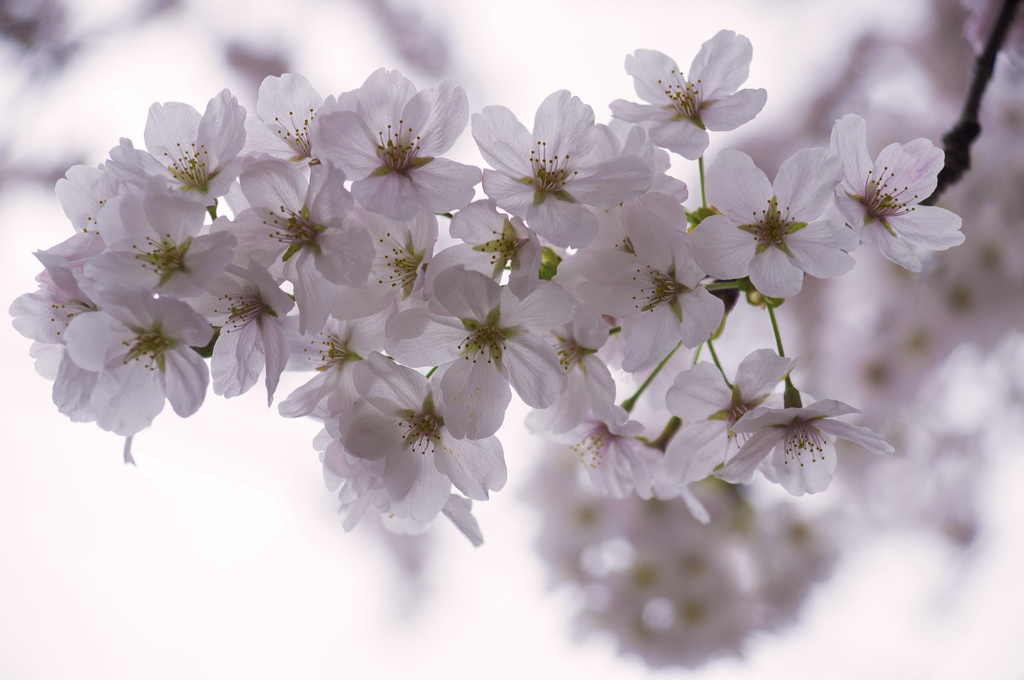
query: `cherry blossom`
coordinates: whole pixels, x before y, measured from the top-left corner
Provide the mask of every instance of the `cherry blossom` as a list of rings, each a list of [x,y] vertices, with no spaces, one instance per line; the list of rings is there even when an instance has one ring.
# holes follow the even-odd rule
[[[614,117],[628,122],[650,124],[650,135],[654,143],[693,161],[702,156],[709,143],[708,131],[730,131],[753,119],[765,104],[767,95],[764,89],[736,90],[747,79],[752,55],[752,47],[748,39],[724,29],[703,45],[691,64],[688,80],[672,59],[660,52],[652,50],[639,50],[626,57],[626,70],[634,79],[637,95],[649,104],[638,104],[621,100],[612,101],[611,107]]]
[[[324,101],[305,77],[297,72],[280,76],[267,76],[260,85],[256,109],[260,118],[247,118],[245,122],[246,140],[241,154],[255,156],[262,154],[295,162],[308,163],[314,155],[311,150],[310,131],[313,120]]]
[[[843,180],[835,190],[836,204],[863,240],[875,244],[886,258],[914,272],[921,271],[921,264],[911,245],[930,250],[944,250],[963,243],[964,237],[960,230],[961,218],[946,209],[918,204],[935,191],[938,173],[943,167],[944,153],[924,137],[905,144],[894,143],[884,148],[873,164],[868,153],[865,120],[850,113],[834,125],[831,138],[831,153],[842,160],[845,172]]]
[[[841,275],[853,267],[855,261],[846,253],[857,247],[856,234],[838,221],[819,220],[842,176],[842,164],[823,149],[803,149],[783,163],[773,185],[747,154],[729,149],[722,151],[707,173],[707,198],[722,214],[708,216],[693,231],[694,258],[709,275],[721,279],[734,279],[748,276],[759,292],[771,297],[786,298],[801,291],[804,271],[821,279]]]
[[[551,242],[562,247],[583,247],[592,240],[597,230],[597,219],[586,206],[609,208],[644,192],[651,185],[651,172],[643,160],[635,156],[623,156],[601,161],[592,158],[598,141],[593,110],[564,89],[549,95],[536,111],[533,134],[529,132],[508,108],[492,105],[472,117],[472,133],[484,157],[496,170],[484,170],[483,181],[484,192],[501,208],[526,221],[532,229]]]
[[[312,125],[311,140],[320,159],[337,163],[353,181],[352,193],[363,207],[396,220],[410,219],[421,210],[439,213],[463,207],[473,200],[475,186],[480,180],[480,169],[438,157],[450,149],[468,121],[468,101],[465,91],[447,78],[436,87],[417,92],[415,86],[398,71],[387,71],[383,68],[374,72],[355,94],[355,111],[333,109],[317,117]]]

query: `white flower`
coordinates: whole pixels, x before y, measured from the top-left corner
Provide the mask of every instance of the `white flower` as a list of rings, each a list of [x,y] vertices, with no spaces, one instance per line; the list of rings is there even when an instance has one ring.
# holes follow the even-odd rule
[[[894,143],[884,148],[872,164],[867,147],[865,121],[853,113],[836,122],[831,134],[831,153],[843,161],[845,175],[835,191],[837,205],[863,240],[875,244],[886,258],[912,271],[921,271],[921,262],[908,244],[931,250],[944,250],[963,243],[964,235],[960,232],[961,218],[948,210],[918,204],[935,191],[938,173],[943,167],[944,153],[923,137],[907,144]]]
[[[644,447],[635,437],[643,432],[643,424],[629,419],[629,413],[615,405],[606,420],[587,420],[578,430],[579,439],[570,447],[578,455],[592,482],[603,495],[613,498],[624,498],[632,493],[634,489],[641,498],[650,499],[653,493],[651,473],[640,449]]]
[[[67,350],[75,364],[84,370],[100,372],[90,400],[96,411],[96,422],[103,428],[128,437],[147,427],[163,408],[166,397],[178,415],[186,417],[198,410],[204,399],[209,377],[205,362],[191,347],[204,347],[211,339],[212,329],[205,319],[183,302],[166,297],[155,298],[150,290],[98,286],[93,296],[102,311],[81,314],[72,321],[67,330]]]
[[[352,198],[344,186],[345,174],[328,164],[312,166],[308,183],[301,168],[287,161],[268,160],[253,164],[240,177],[242,191],[252,207],[240,214],[229,228],[237,236],[240,250],[275,273],[278,261],[283,262],[283,276],[295,285],[294,291],[300,312],[300,333],[317,332],[326,321],[342,285],[359,286],[366,281],[373,252],[369,236],[362,225],[345,220],[352,208]]]
[[[796,360],[779,357],[772,349],[761,349],[750,354],[739,364],[733,388],[727,387],[719,370],[712,363],[702,362],[678,374],[665,399],[667,409],[683,420],[683,426],[668,444],[659,475],[675,483],[686,484],[706,478],[716,467],[729,461],[748,437],[737,435],[730,430],[745,413],[765,403],[777,385],[795,366]]]
[[[256,109],[260,118],[249,118],[245,120],[246,140],[242,154],[254,156],[265,154],[275,158],[305,163],[312,158],[310,135],[310,129],[314,118],[324,101],[306,78],[299,73],[266,77],[260,85]]]
[[[301,351],[294,351],[308,367],[318,373],[310,381],[293,391],[279,407],[280,414],[285,417],[297,417],[312,414],[319,405],[324,405],[328,413],[336,416],[350,407],[358,398],[352,376],[355,365],[372,352],[380,350],[384,339],[384,326],[387,316],[380,314],[356,320],[339,321],[331,317],[317,334],[300,338]]]
[[[435,311],[421,308],[406,310],[395,315],[387,324],[385,348],[396,359],[412,366],[448,365],[441,386],[447,408],[445,423],[454,436],[476,439],[494,434],[503,421],[505,410],[511,400],[510,383],[525,403],[535,408],[546,408],[554,403],[566,388],[557,353],[540,335],[572,317],[571,298],[555,284],[542,285],[521,301],[510,291],[479,272],[453,267],[442,272],[434,282]]]
[[[590,157],[596,148],[597,138],[593,110],[564,89],[548,96],[537,110],[532,135],[508,108],[497,106],[486,107],[472,118],[472,133],[485,159],[497,170],[484,170],[483,186],[486,193],[499,207],[527,221],[530,227],[546,239],[559,246],[582,247],[591,241],[598,227],[596,218],[586,206],[609,208],[644,192],[651,185],[651,172],[642,159],[634,156],[623,156],[601,162]]]
[[[837,459],[834,443],[837,437],[858,443],[875,454],[891,454],[895,451],[890,444],[869,429],[838,420],[833,417],[860,412],[841,402],[826,399],[817,401],[806,408],[773,409],[761,406],[745,414],[731,429],[738,434],[749,434],[749,438],[735,457],[714,474],[724,480],[733,483],[749,483],[759,465],[766,477],[779,483],[792,494],[817,493],[826,490],[836,469]]]
[[[354,376],[357,390],[364,400],[357,403],[341,442],[347,451],[360,458],[383,478],[393,515],[422,521],[437,515],[448,502],[452,483],[472,500],[487,500],[490,490],[500,490],[505,484],[507,474],[500,442],[494,437],[471,440],[456,438],[446,425],[447,406],[440,397],[438,375],[431,382],[415,371],[388,360],[378,353],[372,353],[356,366]]]
[[[199,296],[205,287],[220,277],[231,259],[236,240],[232,234],[222,231],[199,235],[204,225],[205,211],[202,205],[169,194],[150,194],[145,196],[127,195],[112,199],[105,214],[103,236],[109,250],[85,263],[85,273],[92,279],[120,285],[155,289],[162,295],[184,298]],[[214,229],[223,228],[229,221],[221,216],[213,225]]]
[[[607,366],[596,354],[608,339],[608,325],[601,316],[592,309],[583,305],[577,305],[572,322],[553,328],[549,335],[554,341],[560,364],[567,381],[566,389],[556,404],[546,409],[534,411],[527,416],[527,426],[536,431],[549,430],[556,434],[564,433],[578,426],[587,418],[607,419],[611,418],[616,392],[616,386]]]
[[[361,286],[340,288],[335,295],[332,315],[338,319],[353,319],[366,317],[382,311],[397,302],[402,307],[412,303],[409,299],[421,297],[426,280],[425,273],[431,260],[438,233],[437,217],[431,213],[422,210],[409,220],[396,221],[368,211],[357,205],[351,216],[350,223],[364,227],[370,236],[373,253],[368,277]]]
[[[447,78],[436,87],[417,92],[415,86],[398,71],[387,71],[382,68],[372,74],[357,92],[354,111],[338,110],[323,113],[314,120],[310,137],[320,160],[329,160],[339,165],[353,181],[352,193],[362,206],[395,220],[409,219],[422,209],[432,213],[445,212],[465,206],[474,198],[474,187],[480,180],[480,169],[437,157],[452,147],[468,121],[468,101],[465,91]]]
[[[542,248],[539,237],[519,219],[498,212],[493,200],[476,201],[456,213],[450,224],[449,232],[452,237],[461,239],[465,242],[448,248],[435,255],[427,275],[427,286],[432,290],[432,281],[436,274],[450,266],[461,265],[480,272],[501,283],[505,270],[509,268],[507,285],[517,297],[524,298],[539,285],[540,280],[538,275],[542,259]]]
[[[226,89],[211,100],[202,116],[190,105],[174,102],[152,104],[150,108],[144,135],[148,153],[134,148],[130,140],[122,138],[120,146],[110,150],[111,159],[105,166],[125,182],[145,187],[153,177],[158,178],[166,187],[183,190],[187,198],[209,205],[217,197],[225,194],[242,169],[244,159],[238,156],[245,142],[245,110]]]
[[[704,274],[693,261],[687,234],[677,227],[685,222],[685,213],[675,199],[658,194],[649,194],[623,205],[622,219],[634,253],[615,248],[593,252],[582,269],[587,280],[577,287],[584,301],[602,312],[622,319],[625,354],[622,366],[625,371],[634,372],[653,367],[681,342],[691,348],[703,343],[718,328],[724,314],[723,302],[698,285]]]
[[[723,214],[706,217],[693,231],[694,258],[709,275],[721,279],[733,279],[748,276],[758,291],[770,297],[785,298],[801,291],[804,272],[820,278],[839,276],[853,267],[855,261],[846,253],[857,247],[857,239],[853,231],[841,223],[817,219],[827,206],[834,190],[842,177],[842,164],[823,149],[803,149],[783,163],[773,185],[747,154],[727,148],[707,172],[707,199]]]
[[[113,173],[103,167],[96,168],[77,164],[67,170],[66,177],[58,180],[55,187],[55,191],[65,213],[78,232],[96,234],[100,233],[100,215],[110,198],[130,191],[129,187]]]
[[[671,196],[681,203],[688,198],[688,188],[684,182],[666,174],[671,167],[671,157],[665,150],[655,145],[643,127],[615,119],[608,125],[597,124],[598,136],[597,148],[592,158],[606,160],[621,156],[638,156],[643,160],[650,170],[652,181],[648,191],[655,192]]]
[[[286,315],[294,305],[294,301],[282,291],[264,267],[250,260],[247,270],[230,264],[224,276],[208,288],[207,294],[193,303],[207,318],[212,325],[222,327],[214,347],[211,364],[214,393],[230,398],[245,393],[253,386],[265,367],[268,404],[272,403],[274,393],[289,356],[288,338],[283,323]]]
[[[614,117],[633,123],[650,123],[650,135],[654,143],[692,160],[702,156],[710,141],[706,130],[730,131],[753,119],[765,104],[767,95],[764,89],[736,90],[747,79],[752,55],[752,47],[748,39],[724,29],[703,45],[691,65],[688,80],[674,61],[662,53],[652,50],[639,50],[626,57],[626,72],[633,76],[637,95],[650,104],[644,105],[618,99],[611,106]]]

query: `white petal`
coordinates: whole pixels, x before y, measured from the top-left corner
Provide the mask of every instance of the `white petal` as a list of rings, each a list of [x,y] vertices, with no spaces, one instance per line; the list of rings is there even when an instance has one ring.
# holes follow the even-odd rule
[[[716,413],[730,408],[732,404],[732,392],[725,384],[722,375],[714,365],[708,362],[700,362],[689,369],[679,373],[665,396],[666,407],[669,412],[683,419],[687,424],[706,419]]]
[[[853,248],[853,243],[856,238],[851,229],[841,222],[822,221],[814,222],[795,232],[786,235],[785,243],[790,251],[795,265],[804,271],[818,278],[829,278],[842,275],[854,267],[855,262],[844,250]]]
[[[523,333],[508,339],[502,358],[502,363],[507,373],[509,381],[523,401],[528,405],[535,408],[546,408],[555,403],[564,391],[566,380],[561,370],[557,353],[546,341],[530,333]]]
[[[737,227],[734,221],[725,216],[711,215],[694,228],[691,241],[695,261],[708,275],[721,279],[732,279],[748,276],[751,259],[755,256],[757,241],[754,235]]]
[[[533,171],[529,161],[533,145],[533,136],[508,108],[501,106],[488,106],[483,109],[481,113],[472,115],[472,135],[476,141],[485,160],[503,174],[515,177],[533,177]]]
[[[754,119],[763,108],[767,99],[767,92],[763,89],[745,89],[735,93],[722,97],[711,102],[700,111],[700,117],[706,128],[712,131],[731,131]]]
[[[767,296],[785,298],[799,293],[802,287],[804,273],[790,262],[789,257],[780,249],[772,245],[762,252],[755,255],[750,263],[749,274],[751,281],[760,292]]]
[[[493,435],[503,422],[505,411],[511,399],[511,390],[507,379],[501,375],[490,359],[482,356],[478,359],[467,357],[456,360],[445,372],[441,380],[445,406],[444,417],[446,426],[454,438],[479,439]]]
[[[666,449],[663,465],[663,469],[668,479],[678,484],[686,484],[703,479],[712,473],[717,466],[724,463],[729,444],[727,423],[723,420],[700,420],[688,425],[679,430]]]
[[[507,472],[501,445],[497,438],[489,437],[477,440],[455,439],[446,431],[442,430],[440,446],[435,447],[433,457],[438,471],[447,476],[460,491],[473,500],[488,500],[490,490],[500,490],[506,482]]]
[[[166,395],[176,413],[182,417],[187,417],[195,413],[203,403],[209,380],[209,372],[203,359],[189,347],[165,352],[164,356],[166,364],[165,377]]]
[[[913,207],[910,211],[888,218],[889,225],[909,243],[931,250],[943,250],[962,244],[966,238],[960,230],[962,223],[961,217],[950,211],[938,207],[917,205]]]
[[[719,153],[717,161],[708,168],[706,180],[706,190],[708,201],[737,224],[756,224],[767,209],[774,192],[771,184],[764,173],[754,165],[753,160],[744,153],[731,149],[725,149]]]
[[[752,480],[754,473],[761,462],[782,440],[786,432],[785,428],[770,428],[760,430],[754,433],[741,448],[738,454],[729,461],[725,466],[713,474],[719,478],[731,483],[748,483]]]
[[[843,166],[841,161],[820,148],[808,148],[799,151],[783,163],[778,172],[773,187],[774,194],[777,198],[779,212],[794,222],[810,222],[817,219],[825,209],[832,197],[836,186],[843,178]]]
[[[441,512],[470,540],[474,547],[478,547],[483,544],[483,536],[476,519],[471,512],[473,501],[452,493]]]

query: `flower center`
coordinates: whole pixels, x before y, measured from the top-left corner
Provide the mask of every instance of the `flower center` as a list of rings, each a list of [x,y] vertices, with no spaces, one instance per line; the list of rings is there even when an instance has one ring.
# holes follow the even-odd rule
[[[412,293],[419,272],[419,268],[425,255],[425,251],[415,252],[411,237],[404,244],[393,237],[391,232],[387,232],[384,237],[378,239],[377,253],[372,266],[371,279],[376,278],[379,285],[386,285],[392,288],[399,288],[402,292],[403,299],[408,297]]]
[[[756,253],[764,252],[769,246],[775,246],[786,252],[787,248],[784,242],[786,236],[805,227],[807,223],[795,222],[790,217],[790,209],[787,205],[783,211],[779,209],[776,196],[772,196],[767,202],[767,209],[762,209],[759,217],[757,212],[751,213],[756,222],[739,226],[738,228],[752,234],[757,242]]]
[[[181,143],[176,143],[178,155],[176,159],[165,151],[164,155],[170,163],[167,168],[175,179],[183,185],[183,190],[196,189],[203,193],[207,193],[209,180],[217,173],[210,175],[208,165],[208,152],[203,144],[197,148],[196,143],[191,143],[189,148],[184,148]]]
[[[502,232],[492,231],[496,238],[479,245],[473,246],[473,250],[492,254],[490,263],[494,268],[493,276],[497,276],[513,258],[521,243],[516,237],[510,221],[506,218]]]
[[[663,92],[672,102],[672,106],[677,112],[676,120],[689,119],[701,129],[705,129],[700,117],[700,110],[711,102],[702,102],[701,82],[700,78],[693,84],[689,83],[680,73],[673,69],[670,73],[670,79],[676,82],[666,82],[660,78],[657,82],[664,88]]]
[[[311,222],[308,209],[304,207],[301,211],[297,213],[283,206],[279,206],[279,212],[268,211],[271,221],[264,220],[263,224],[271,228],[268,237],[288,246],[281,260],[285,262],[302,249],[306,247],[313,249],[314,253],[320,254],[320,248],[317,242],[318,233],[324,231],[325,227]]]
[[[325,371],[335,367],[339,369],[351,361],[360,361],[362,357],[348,348],[348,339],[343,340],[334,334],[320,332],[317,339],[309,341],[310,346],[302,348],[309,360],[320,364],[316,367],[316,371]]]
[[[373,175],[385,174],[389,172],[403,173],[412,168],[430,162],[434,158],[426,156],[419,157],[419,148],[420,136],[413,136],[413,127],[406,128],[404,136],[402,127],[405,122],[399,119],[397,129],[388,123],[386,131],[378,131],[378,137],[377,154],[383,165]]]
[[[646,272],[637,268],[636,273],[640,276],[634,276],[632,280],[641,282],[641,287],[637,296],[633,297],[635,308],[641,311],[652,311],[664,304],[672,304],[679,295],[689,289],[676,281],[671,273],[666,273],[646,265]]]
[[[277,135],[297,152],[297,156],[290,160],[297,161],[311,156],[311,146],[309,138],[310,125],[315,115],[315,109],[310,108],[307,117],[302,118],[301,124],[297,122],[294,112],[288,112],[290,126],[282,121],[276,115],[273,122],[281,126],[277,130]]]
[[[261,298],[257,295],[239,293],[237,294],[226,294],[219,297],[218,301],[226,305],[228,309],[213,309],[214,313],[219,314],[229,313],[229,317],[222,327],[222,333],[233,332],[245,326],[250,322],[261,318],[265,310],[274,316],[273,311],[266,307]]]
[[[486,355],[487,363],[500,362],[505,348],[505,336],[501,330],[496,327],[497,320],[496,309],[489,316],[488,321],[481,325],[474,320],[462,320],[466,329],[471,331],[470,335],[458,345],[461,355],[466,359],[476,363],[478,355]]]
[[[133,361],[145,361],[144,365],[151,370],[165,370],[165,355],[166,350],[173,348],[175,344],[174,340],[166,337],[158,329],[149,331],[141,330],[137,331],[134,339],[130,341],[126,340],[121,343],[129,349],[122,362],[124,366]]]
[[[537,149],[531,150],[529,159],[533,172],[533,179],[525,178],[523,182],[536,186],[534,200],[535,204],[543,203],[548,193],[553,194],[557,199],[572,202],[575,200],[563,191],[564,186],[577,175],[577,171],[571,169],[568,165],[570,158],[568,154],[564,154],[561,158],[556,154],[549,158],[546,142],[536,141]]]
[[[826,442],[820,431],[808,422],[797,419],[790,424],[785,438],[785,448],[784,465],[792,461],[798,463],[801,468],[808,462],[814,463],[824,459],[824,449]],[[803,457],[809,454],[809,460]]]
[[[904,200],[905,194],[910,191],[908,185],[902,189],[892,186],[895,175],[886,165],[878,178],[873,177],[874,170],[869,172],[863,197],[856,197],[866,208],[865,224],[876,219],[888,228],[886,221],[888,217],[901,215],[915,210],[915,207],[908,207],[908,203],[915,202],[920,198],[917,194]]]
[[[414,453],[426,454],[429,449],[432,453],[441,442],[440,431],[444,424],[443,418],[434,414],[433,394],[429,392],[424,400],[422,412],[415,414],[410,411],[408,415],[400,421],[400,425],[405,431],[402,438]]]
[[[176,272],[185,270],[183,259],[191,243],[191,238],[187,239],[180,244],[173,243],[169,234],[159,242],[147,236],[143,248],[132,243],[132,249],[136,251],[135,259],[141,262],[143,268],[150,270],[160,275],[158,286],[163,285]]]
[[[596,469],[602,464],[604,453],[618,437],[608,431],[607,426],[603,423],[599,423],[580,441],[570,447],[574,452],[578,453],[584,466]]]

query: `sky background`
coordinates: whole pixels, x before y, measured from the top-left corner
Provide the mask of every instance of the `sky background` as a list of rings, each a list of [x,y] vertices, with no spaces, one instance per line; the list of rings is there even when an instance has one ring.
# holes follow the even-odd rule
[[[1024,469],[1017,439],[995,439],[980,491],[980,535],[968,551],[954,549],[933,536],[897,530],[863,537],[841,558],[833,578],[812,590],[799,623],[782,635],[755,635],[744,660],[722,659],[696,671],[650,671],[636,658],[616,656],[613,641],[596,635],[580,643],[569,635],[574,592],[547,588],[547,572],[530,547],[542,518],[521,499],[541,447],[520,425],[527,410],[514,402],[502,431],[510,482],[488,502],[473,504],[487,543],[476,550],[446,521],[417,542],[387,537],[369,520],[345,535],[311,443],[319,428],[314,421],[282,419],[267,409],[261,386],[230,402],[211,394],[199,413],[185,422],[169,409],[134,439],[135,468],[122,464],[121,439],[90,424],[71,424],[52,405],[49,382],[35,375],[26,340],[7,323],[0,326],[4,384],[0,399],[6,436],[0,452],[0,680],[156,678],[540,677],[849,678],[1024,678],[1024,589],[1019,582],[1024,560],[1024,496],[1018,492]],[[100,163],[122,135],[141,145],[148,107],[155,101],[185,101],[199,108],[226,86],[253,112],[257,86],[224,58],[231,45],[251,45],[258,53],[286,55],[290,68],[306,75],[323,95],[355,89],[379,66],[402,69],[421,88],[437,84],[438,69],[413,66],[392,47],[396,37],[373,2],[298,0],[293,3],[182,0],[153,21],[132,25],[142,6],[128,1],[80,0],[68,4],[67,29],[82,41],[63,72],[41,72],[9,45],[0,53],[0,152],[10,166],[42,172],[53,166]],[[439,0],[417,6],[447,48],[447,61],[425,53],[467,89],[473,113],[490,104],[508,105],[529,127],[537,105],[554,90],[568,88],[607,122],[609,101],[636,98],[622,60],[636,48],[659,49],[686,68],[702,43],[724,27],[745,34],[755,46],[748,86],[768,89],[768,105],[739,135],[769,134],[795,116],[831,71],[842,65],[851,41],[866,29],[912,35],[928,22],[927,6],[917,0],[846,2],[816,0],[571,2]],[[0,302],[33,290],[39,264],[30,254],[65,239],[73,232],[49,186],[12,179],[0,186]],[[450,156],[483,166],[468,130]],[[695,168],[677,164],[673,172],[695,188]],[[279,399],[306,379],[293,373],[283,379]],[[737,138],[715,135],[708,156]]]

